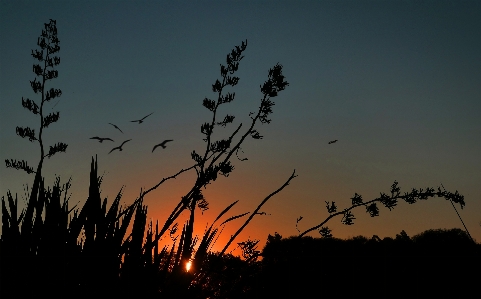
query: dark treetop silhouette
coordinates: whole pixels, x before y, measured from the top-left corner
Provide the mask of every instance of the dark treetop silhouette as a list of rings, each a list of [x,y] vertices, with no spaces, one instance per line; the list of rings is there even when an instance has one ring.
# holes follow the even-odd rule
[[[99,141],[101,143],[106,140],[115,141],[110,138],[104,138],[96,136],[94,137],[89,138],[91,139],[95,139]]]
[[[153,147],[152,152],[158,147],[160,146],[164,149],[166,148],[165,144],[168,142],[172,141],[174,140],[164,140],[162,143],[158,144]]]
[[[354,298],[364,294],[369,298],[423,298],[446,297],[445,291],[453,292],[457,298],[471,298],[473,291],[478,293],[479,275],[472,272],[479,270],[481,265],[481,244],[474,243],[466,232],[460,229],[439,229],[429,230],[410,238],[404,230],[394,238],[388,237],[382,239],[375,235],[370,238],[358,236],[344,240],[331,237],[314,238],[310,236],[282,238],[279,234],[269,235],[267,243],[262,252],[261,268],[255,280],[254,289],[251,298],[310,298],[314,294],[319,293],[319,298],[339,297],[344,298]]]
[[[115,124],[109,123],[109,124],[113,126],[117,129],[122,133],[124,132],[117,126]]]
[[[153,114],[153,112],[151,113],[139,120],[134,120],[130,122],[138,122],[138,124],[141,124],[142,123],[144,119]]]
[[[124,141],[121,145],[112,149],[109,153],[109,155],[112,151],[117,150],[121,151],[123,150],[122,147],[124,144],[132,140],[133,139],[129,139],[129,140]]]

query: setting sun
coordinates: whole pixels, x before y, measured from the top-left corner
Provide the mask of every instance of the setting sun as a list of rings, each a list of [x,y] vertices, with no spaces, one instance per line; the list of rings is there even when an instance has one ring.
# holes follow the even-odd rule
[[[192,264],[192,261],[188,261],[186,264],[186,269],[187,273],[191,268]]]

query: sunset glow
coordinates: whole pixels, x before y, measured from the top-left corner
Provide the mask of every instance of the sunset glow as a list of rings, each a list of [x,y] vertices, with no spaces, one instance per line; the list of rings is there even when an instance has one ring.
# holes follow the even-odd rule
[[[462,299],[479,291],[479,276],[470,273],[481,268],[481,105],[481,0],[301,1],[11,1],[0,1],[0,170],[0,266],[0,298],[61,298],[70,293],[81,299],[102,295],[109,298],[309,298],[313,295],[358,297],[368,288],[371,299],[428,294],[439,298],[449,292]],[[449,284],[438,284],[449,276]]]
[[[220,77],[219,66],[233,47],[248,39],[248,45],[238,70],[239,83],[228,90],[237,97],[219,110],[217,122],[227,115],[236,116],[232,123],[215,127],[212,142],[228,137],[242,124],[232,141],[236,143],[251,123],[250,113],[259,107],[260,85],[267,80],[268,70],[279,62],[289,86],[273,99],[271,123],[255,125],[263,139],[247,137],[237,153],[231,156],[233,171],[227,178],[221,175],[201,190],[209,208],[204,211],[196,210],[193,235],[202,237],[206,227],[232,202],[239,202],[214,225],[214,229],[229,217],[253,212],[266,197],[281,186],[295,169],[297,177],[281,192],[272,197],[238,236],[226,252],[248,238],[259,240],[258,250],[262,250],[268,235],[292,236],[319,224],[329,215],[324,202],[335,202],[339,210],[349,207],[354,193],[361,194],[365,201],[375,199],[397,180],[403,194],[414,188],[439,187],[441,182],[450,192],[457,190],[466,198],[466,207],[459,212],[473,237],[480,241],[481,147],[481,128],[480,73],[479,4],[467,3],[424,5],[408,5],[403,1],[340,1],[281,1],[273,7],[265,1],[168,4],[163,1],[121,1],[113,7],[109,1],[64,3],[43,3],[32,1],[28,6],[6,1],[0,10],[1,36],[0,79],[1,159],[25,160],[33,167],[39,162],[39,145],[16,135],[16,127],[30,126],[38,133],[38,118],[22,106],[22,97],[38,101],[40,97],[32,91],[29,81],[34,79],[31,53],[44,22],[55,18],[61,43],[58,77],[48,83],[48,88],[61,88],[63,96],[45,104],[45,113],[60,112],[60,120],[43,131],[46,149],[57,142],[68,143],[68,149],[45,161],[42,172],[47,186],[52,186],[57,174],[63,184],[72,176],[71,206],[81,207],[88,197],[89,165],[92,157],[98,157],[99,174],[102,178],[102,199],[107,198],[107,208],[123,186],[121,205],[131,204],[144,191],[193,164],[192,151],[203,154],[206,146],[200,126],[213,118],[203,104],[203,98],[216,99],[211,86]],[[436,198],[410,205],[402,200],[392,211],[380,206],[379,217],[372,218],[362,209],[354,209],[354,225],[344,225],[338,217],[328,223],[334,237],[345,238],[356,235],[393,237],[404,229],[410,236],[432,228],[464,228],[449,202]],[[174,209],[196,182],[196,171],[191,169],[160,185],[144,198],[149,217],[163,225]],[[19,214],[27,201],[25,186],[32,187],[34,175],[3,166],[0,170],[0,197],[10,191],[18,196]],[[212,251],[220,251],[251,214],[224,224],[222,234],[213,238]],[[189,215],[187,210],[177,220],[179,230],[171,235],[180,239],[182,228]],[[161,245],[172,246],[172,239],[164,235]],[[319,232],[314,230],[308,235],[318,238]],[[121,148],[111,151],[128,140]]]

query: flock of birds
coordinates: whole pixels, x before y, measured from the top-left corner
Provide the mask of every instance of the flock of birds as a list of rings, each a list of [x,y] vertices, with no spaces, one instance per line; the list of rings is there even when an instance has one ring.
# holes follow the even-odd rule
[[[92,137],[89,139],[97,140],[101,143],[106,140],[114,142],[114,140],[110,138],[102,137],[94,136],[96,137]],[[160,146],[164,149],[166,148],[166,143],[174,140],[164,140],[164,141],[158,144],[153,147],[152,151],[153,153],[155,149]],[[119,146],[112,148],[108,154],[116,150],[122,151],[123,149],[122,148],[124,144],[132,140],[133,139],[129,139],[125,141]],[[132,122],[136,122],[139,124],[143,123],[145,118],[146,118],[154,113],[152,112],[146,116],[141,119],[130,121]],[[111,125],[122,133],[124,133],[117,125],[110,123],[109,124]]]
[[[124,144],[132,140],[133,139],[127,139],[119,146],[112,148],[108,154],[116,150],[122,151],[123,149],[122,148]],[[156,148],[160,146],[164,149],[166,148],[166,143],[174,140],[164,140],[164,141],[160,143],[155,145],[152,150],[152,154]],[[97,136],[89,138],[92,139],[97,140],[101,143],[106,140],[114,142],[114,140],[110,138],[104,137],[100,137]],[[153,112],[140,119],[131,121],[132,122],[136,122],[139,124],[143,123],[146,118],[153,114]],[[122,133],[124,133],[118,126],[112,123],[108,123],[111,125]],[[335,140],[329,141],[328,144],[332,144],[338,141],[337,139]]]
[[[164,149],[166,148],[166,143],[174,140],[164,140],[164,141],[160,143],[155,145],[152,150],[152,154],[156,148],[160,146]],[[89,139],[92,139],[97,140],[101,143],[106,140],[114,142],[114,140],[110,138],[100,137],[96,136]],[[113,148],[108,154],[116,150],[122,151],[123,149],[122,148],[124,144],[132,140],[133,139],[129,139],[124,141],[121,145]],[[143,123],[145,118],[146,118],[154,113],[152,112],[146,116],[141,119],[130,121],[132,122],[136,122],[139,124]],[[303,218],[301,215],[300,217],[296,219],[296,229],[300,232],[298,228],[298,224]],[[124,132],[116,125],[112,123],[108,123],[111,125],[122,133]],[[328,144],[332,144],[337,142],[339,140],[335,140],[329,141]]]

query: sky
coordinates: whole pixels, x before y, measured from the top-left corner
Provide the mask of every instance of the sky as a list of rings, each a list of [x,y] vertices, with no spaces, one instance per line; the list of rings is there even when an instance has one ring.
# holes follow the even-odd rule
[[[236,116],[233,124],[215,131],[214,138],[227,137],[240,123],[249,124],[249,112],[256,111],[261,99],[260,85],[267,80],[268,70],[279,62],[289,86],[275,98],[271,123],[256,126],[264,139],[247,138],[242,146],[244,162],[232,158],[235,169],[227,179],[221,176],[203,191],[211,209],[197,216],[195,233],[200,235],[219,213],[232,202],[240,200],[227,216],[253,211],[264,198],[283,184],[295,169],[297,177],[282,191],[270,199],[262,209],[267,215],[257,215],[236,241],[260,239],[259,250],[263,247],[269,234],[278,233],[285,237],[297,235],[296,218],[303,217],[297,227],[302,231],[318,224],[328,217],[325,201],[335,201],[340,209],[349,207],[355,193],[361,194],[365,200],[374,199],[382,192],[388,193],[393,182],[398,181],[402,193],[418,188],[445,186],[446,190],[464,195],[466,206],[458,210],[471,235],[481,243],[481,1],[104,1],[2,1],[0,7],[0,159],[26,160],[35,168],[39,160],[39,146],[15,135],[15,126],[31,126],[38,129],[39,120],[21,106],[22,96],[38,101],[28,82],[34,78],[31,52],[45,23],[54,18],[57,23],[61,63],[57,68],[60,75],[47,86],[62,89],[62,96],[46,105],[46,111],[60,111],[60,119],[44,131],[47,147],[60,141],[68,144],[67,150],[45,161],[43,171],[46,183],[52,185],[57,174],[63,183],[72,177],[71,206],[87,199],[90,162],[96,155],[103,180],[101,196],[111,202],[123,186],[122,202],[131,203],[144,190],[193,163],[190,152],[205,150],[199,125],[211,119],[211,113],[201,105],[205,97],[215,98],[211,85],[220,77],[220,66],[234,47],[247,39],[247,47],[237,73],[239,84],[228,90],[237,94],[234,101],[220,107],[220,116],[228,113]],[[428,229],[464,228],[450,202],[439,197],[410,205],[401,200],[392,212],[380,205],[380,216],[372,219],[362,207],[354,210],[354,226],[342,225],[340,216],[326,223],[335,237],[371,236],[392,237],[404,230],[412,236]],[[196,174],[192,170],[164,183],[145,198],[149,218],[162,224],[183,195],[187,193],[195,182]],[[5,166],[0,168],[0,194],[5,197],[8,190],[17,195],[22,205],[26,200],[24,188],[32,185],[34,176]],[[229,238],[244,222],[239,219],[227,224],[212,250],[221,250]],[[152,147],[166,139],[172,139],[165,149]],[[113,138],[114,142],[90,140],[94,136]],[[127,139],[122,151],[107,152]],[[130,122],[152,113],[142,124]],[[228,251],[240,254],[233,244]],[[115,123],[124,133],[118,131],[108,123]],[[308,235],[319,237],[315,231]]]

